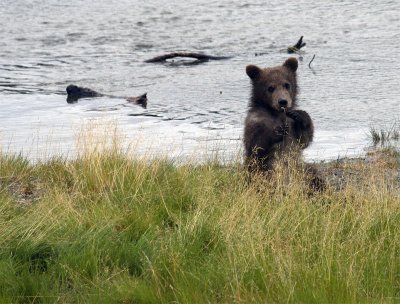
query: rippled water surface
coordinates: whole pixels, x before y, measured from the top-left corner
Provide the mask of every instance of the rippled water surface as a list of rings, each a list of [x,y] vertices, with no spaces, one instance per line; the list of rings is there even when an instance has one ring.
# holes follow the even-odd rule
[[[306,152],[308,159],[324,159],[361,153],[368,144],[368,127],[388,126],[399,118],[400,100],[398,49],[400,42],[400,1],[394,1],[267,1],[163,1],[105,0],[91,1],[73,0],[65,1],[1,0],[0,5],[0,104],[0,143],[3,150],[14,152],[22,151],[34,158],[57,154],[72,155],[77,135],[84,125],[93,121],[97,124],[117,124],[128,141],[135,142],[139,149],[176,156],[200,155],[202,151],[218,148],[230,155],[237,154],[241,146],[242,129],[249,95],[249,81],[244,68],[249,63],[265,66],[281,64],[288,56],[285,52],[286,46],[293,45],[302,34],[307,43],[298,72],[300,90],[299,103],[314,119],[316,130],[314,143]],[[66,104],[65,87],[72,83],[117,96],[134,96],[148,92],[148,109],[124,104],[124,100],[108,98],[81,99],[77,104]],[[234,56],[232,59],[193,65],[180,61],[157,64],[143,63],[147,58],[178,50],[202,52],[214,55]],[[308,64],[313,54],[317,55],[309,69]]]

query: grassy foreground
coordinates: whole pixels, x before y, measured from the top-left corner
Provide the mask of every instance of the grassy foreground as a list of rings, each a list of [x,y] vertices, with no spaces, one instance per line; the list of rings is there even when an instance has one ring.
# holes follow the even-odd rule
[[[293,172],[288,180],[279,173],[274,181],[254,180],[251,185],[247,184],[244,170],[238,165],[223,167],[214,162],[201,165],[175,165],[166,160],[133,160],[117,149],[84,153],[75,160],[54,159],[44,163],[32,164],[20,156],[0,155],[0,302],[25,303],[249,303],[400,303],[400,207],[399,190],[396,180],[387,177],[387,170],[398,170],[400,161],[360,163],[340,166],[354,166],[361,174],[350,174],[339,190],[332,188],[323,193],[310,195],[299,173]]]

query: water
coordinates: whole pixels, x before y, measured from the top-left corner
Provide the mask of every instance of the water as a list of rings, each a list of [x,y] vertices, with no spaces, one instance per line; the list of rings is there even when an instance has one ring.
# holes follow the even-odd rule
[[[91,1],[73,0],[61,2],[56,0],[0,0],[0,26],[2,34],[0,40],[0,145],[3,150],[11,152],[23,152],[33,158],[75,154],[74,143],[81,127],[89,121],[104,124],[116,123],[129,142],[135,142],[139,149],[156,154],[162,152],[174,157],[201,156],[203,151],[218,148],[228,155],[235,155],[239,151],[250,86],[244,69],[248,63],[266,66],[281,64],[288,56],[284,50],[303,34],[307,44],[298,72],[300,91],[299,106],[308,111],[314,120],[316,131],[313,145],[306,150],[307,159],[324,159],[361,154],[368,143],[368,128],[389,126],[399,115],[400,78],[398,59],[398,47],[400,43],[400,1],[292,1],[214,1],[196,0],[175,2],[159,0],[143,1],[121,0],[117,1],[107,0]],[[65,87],[72,83],[112,95],[133,96],[148,92],[148,109],[125,105],[123,99],[100,98],[79,100],[77,104],[66,104]],[[179,63],[153,64],[142,62],[157,55],[179,50],[197,51],[215,55],[233,56],[231,60],[213,61],[197,65]],[[307,66],[314,53],[316,57],[311,69]]]

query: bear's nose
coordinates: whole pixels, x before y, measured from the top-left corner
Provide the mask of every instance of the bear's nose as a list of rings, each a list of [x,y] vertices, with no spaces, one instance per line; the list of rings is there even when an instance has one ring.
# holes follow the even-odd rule
[[[285,107],[287,107],[288,103],[288,101],[284,99],[280,99],[278,102],[280,106]]]

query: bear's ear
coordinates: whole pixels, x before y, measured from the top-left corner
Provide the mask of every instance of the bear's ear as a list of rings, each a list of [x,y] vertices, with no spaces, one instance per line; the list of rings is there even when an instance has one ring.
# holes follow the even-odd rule
[[[283,66],[284,66],[293,72],[295,72],[297,70],[298,66],[298,62],[296,58],[292,57],[289,58],[284,62]]]
[[[246,68],[246,72],[249,77],[253,80],[258,77],[261,71],[262,70],[258,67],[254,65],[248,65]]]

